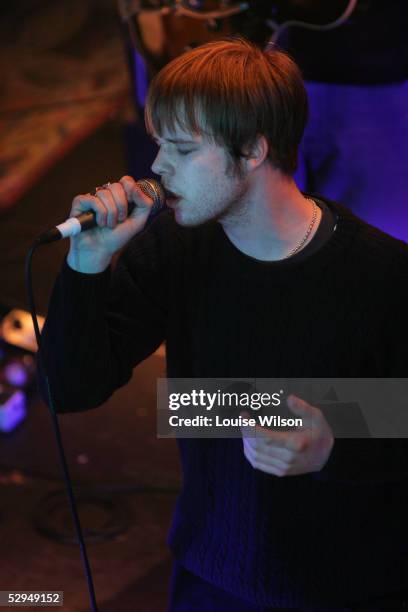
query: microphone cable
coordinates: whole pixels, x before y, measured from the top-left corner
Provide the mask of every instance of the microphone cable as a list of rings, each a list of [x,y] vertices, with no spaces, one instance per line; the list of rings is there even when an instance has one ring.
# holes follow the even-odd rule
[[[37,238],[30,247],[25,260],[25,283],[28,301],[29,309],[31,315],[38,348],[37,355],[37,362],[41,377],[45,382],[48,399],[48,406],[50,413],[57,444],[58,452],[68,495],[71,512],[80,549],[81,557],[86,577],[91,607],[92,612],[97,612],[98,609],[96,599],[94,585],[85,542],[80,521],[75,497],[66,459],[56,412],[49,381],[44,364],[42,354],[42,345],[41,336],[38,324],[33,290],[32,285],[32,263],[33,255],[36,249],[43,243]]]

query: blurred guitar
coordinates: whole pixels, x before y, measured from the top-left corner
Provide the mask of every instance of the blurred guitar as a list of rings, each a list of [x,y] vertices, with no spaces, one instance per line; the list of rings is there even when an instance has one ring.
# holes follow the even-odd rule
[[[133,48],[143,57],[150,77],[168,62],[186,50],[213,40],[233,35],[242,35],[264,48],[270,44],[276,43],[283,31],[290,27],[300,27],[320,31],[326,31],[338,27],[347,21],[355,10],[357,5],[367,4],[371,0],[272,0],[250,0],[246,2],[230,0],[118,0],[119,12],[123,21],[127,26]]]
[[[307,29],[318,31],[328,31],[337,28],[346,22],[350,17],[356,8],[359,0],[277,0],[272,3],[273,7],[272,10],[273,16],[266,21],[272,30],[271,41],[273,42],[277,41],[284,30],[290,27],[301,27]]]

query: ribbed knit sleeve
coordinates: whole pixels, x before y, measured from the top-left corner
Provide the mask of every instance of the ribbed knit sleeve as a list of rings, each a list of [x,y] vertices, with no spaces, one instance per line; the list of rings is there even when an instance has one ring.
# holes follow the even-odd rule
[[[160,247],[160,231],[151,230],[137,236],[130,242],[122,254],[114,270],[110,268],[99,274],[85,274],[76,272],[65,262],[54,286],[42,335],[44,361],[55,403],[57,412],[72,412],[93,408],[101,404],[117,389],[130,379],[133,367],[155,351],[165,338],[166,318],[166,288],[165,281],[168,256]],[[44,378],[40,374],[40,390],[44,400],[48,403]],[[156,229],[164,224],[158,221]]]

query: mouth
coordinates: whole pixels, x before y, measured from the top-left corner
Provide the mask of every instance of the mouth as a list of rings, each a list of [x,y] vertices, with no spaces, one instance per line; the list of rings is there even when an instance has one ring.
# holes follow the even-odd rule
[[[166,200],[166,204],[171,208],[176,206],[181,199],[181,196],[173,192],[167,188],[165,188]]]

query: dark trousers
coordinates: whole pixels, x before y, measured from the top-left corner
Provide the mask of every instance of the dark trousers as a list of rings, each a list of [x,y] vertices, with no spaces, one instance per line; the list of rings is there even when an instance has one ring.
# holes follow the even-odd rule
[[[253,605],[216,587],[188,571],[174,560],[170,589],[170,599],[168,612],[231,612],[270,612],[277,609],[268,607]],[[385,596],[347,606],[315,607],[309,607],[295,608],[305,611],[312,612],[337,610],[339,612],[360,611],[376,612],[380,609],[408,609],[408,589],[402,593]]]

